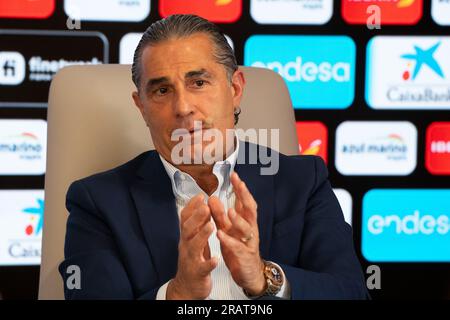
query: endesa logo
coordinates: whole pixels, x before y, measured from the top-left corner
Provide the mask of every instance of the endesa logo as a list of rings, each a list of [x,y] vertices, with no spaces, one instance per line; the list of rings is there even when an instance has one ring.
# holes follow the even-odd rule
[[[179,0],[159,0],[159,12],[162,17],[166,17],[173,14],[195,14],[216,23],[232,23],[238,20],[242,13],[242,0],[197,0],[193,1]]]
[[[316,155],[321,157],[327,163],[328,132],[326,127],[323,123],[316,121],[304,121],[296,123],[297,133],[299,144],[299,153],[303,155]]]
[[[362,227],[362,252],[365,258],[372,262],[450,262],[450,189],[373,189],[366,193],[363,200]]]
[[[346,36],[298,36],[256,35],[250,37],[245,44],[244,55],[244,64],[248,66],[268,68],[277,72],[285,79],[295,108],[302,109],[344,109],[350,106],[354,98],[355,59],[356,53],[355,44],[352,39]]]
[[[53,13],[55,9],[55,0],[0,0],[0,18],[13,18],[36,19],[44,19],[50,17]]]
[[[345,21],[350,24],[365,24],[372,15],[379,13],[380,23],[386,25],[412,25],[417,23],[423,15],[423,5],[422,0],[342,0],[342,15]]]
[[[370,40],[367,48],[366,93],[366,101],[370,107],[377,109],[450,109],[450,58],[450,37],[439,37],[425,36],[421,37],[397,36],[376,36]]]
[[[426,137],[426,151],[425,155],[426,167],[430,173],[437,175],[450,175],[450,122],[434,122],[427,128]]]
[[[336,150],[335,154],[336,160],[335,164],[338,171],[344,175],[408,175],[416,168],[417,146],[417,130],[413,124],[409,122],[381,121],[346,121],[339,125],[336,132]]]

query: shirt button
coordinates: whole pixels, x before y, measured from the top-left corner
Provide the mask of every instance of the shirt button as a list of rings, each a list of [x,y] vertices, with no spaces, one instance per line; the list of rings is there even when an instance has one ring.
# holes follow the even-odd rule
[[[183,173],[180,177],[181,181],[185,181],[186,179],[185,175]]]

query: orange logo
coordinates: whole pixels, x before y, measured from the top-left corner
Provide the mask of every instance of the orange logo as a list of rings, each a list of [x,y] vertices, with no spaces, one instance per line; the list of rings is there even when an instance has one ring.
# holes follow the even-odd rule
[[[242,13],[242,0],[197,0],[193,1],[179,0],[159,0],[159,12],[162,17],[166,17],[172,14],[195,14],[216,23],[232,23],[238,20]]]
[[[301,121],[296,124],[297,129],[297,133],[299,144],[299,153],[303,155],[316,155],[321,157],[327,163],[327,154],[328,134],[326,126],[322,123],[317,121]]]
[[[359,0],[342,0],[342,15],[345,21],[350,24],[366,24],[368,20],[373,14],[371,10],[367,13],[368,7],[375,6],[379,8],[380,17],[379,17],[381,25],[414,25],[419,21],[423,13],[423,0],[387,0],[383,1],[375,0],[367,0],[363,1]]]
[[[55,0],[13,0],[15,1],[7,0],[0,0],[0,18],[15,18],[38,19],[45,19],[51,16],[55,9]]]

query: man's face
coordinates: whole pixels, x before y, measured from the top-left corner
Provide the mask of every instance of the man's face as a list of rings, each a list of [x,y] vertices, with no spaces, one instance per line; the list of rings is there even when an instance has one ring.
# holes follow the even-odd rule
[[[149,128],[156,149],[166,160],[173,162],[171,155],[172,149],[178,142],[171,139],[173,131],[177,129],[186,129],[190,131],[190,136],[193,140],[194,134],[199,135],[193,132],[194,121],[200,121],[204,131],[210,129],[216,129],[220,131],[225,139],[226,129],[234,128],[234,108],[239,106],[245,82],[243,73],[239,70],[234,73],[230,82],[225,67],[217,62],[213,54],[214,48],[213,43],[205,33],[198,33],[188,37],[170,39],[152,46],[146,47],[143,51],[141,61],[142,72],[139,93],[133,92],[133,98],[136,105],[140,110]],[[212,142],[202,140],[201,145],[203,149]],[[223,152],[230,147],[223,144]],[[192,151],[194,148],[194,142],[192,142]]]

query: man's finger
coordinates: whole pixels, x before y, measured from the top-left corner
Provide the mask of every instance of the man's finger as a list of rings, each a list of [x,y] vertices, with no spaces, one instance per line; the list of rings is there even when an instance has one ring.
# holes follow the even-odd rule
[[[221,202],[217,197],[213,196],[211,196],[208,201],[208,205],[211,211],[211,215],[213,218],[215,222],[218,229],[228,230],[231,226],[231,223],[228,217],[226,216],[223,204]]]
[[[232,227],[233,233],[237,234],[238,239],[244,238],[248,237],[254,233],[252,225],[240,215],[232,208],[231,207],[228,211],[228,215],[232,224]]]
[[[214,230],[214,227],[212,222],[207,222],[201,229],[189,242],[189,250],[194,254],[198,254],[202,256],[203,256],[204,248],[207,244],[210,236]]]
[[[239,177],[236,172],[233,172],[231,176],[231,181],[237,198],[245,209],[249,211],[252,215],[249,217],[244,217],[252,220],[256,220],[257,212],[257,204],[247,187],[245,183]],[[239,212],[239,208],[235,208]]]
[[[216,268],[218,264],[218,260],[217,257],[212,257],[212,258],[200,263],[198,267],[198,271],[201,276],[207,276]]]
[[[211,214],[210,209],[206,204],[202,204],[196,209],[192,210],[193,212],[189,218],[181,226],[181,232],[183,239],[187,240],[192,238],[200,229],[203,225],[211,219]]]
[[[201,192],[195,196],[189,200],[189,201],[186,205],[182,210],[180,214],[180,224],[183,225],[183,224],[193,213],[193,209],[197,207],[199,205],[204,201],[204,196]]]

